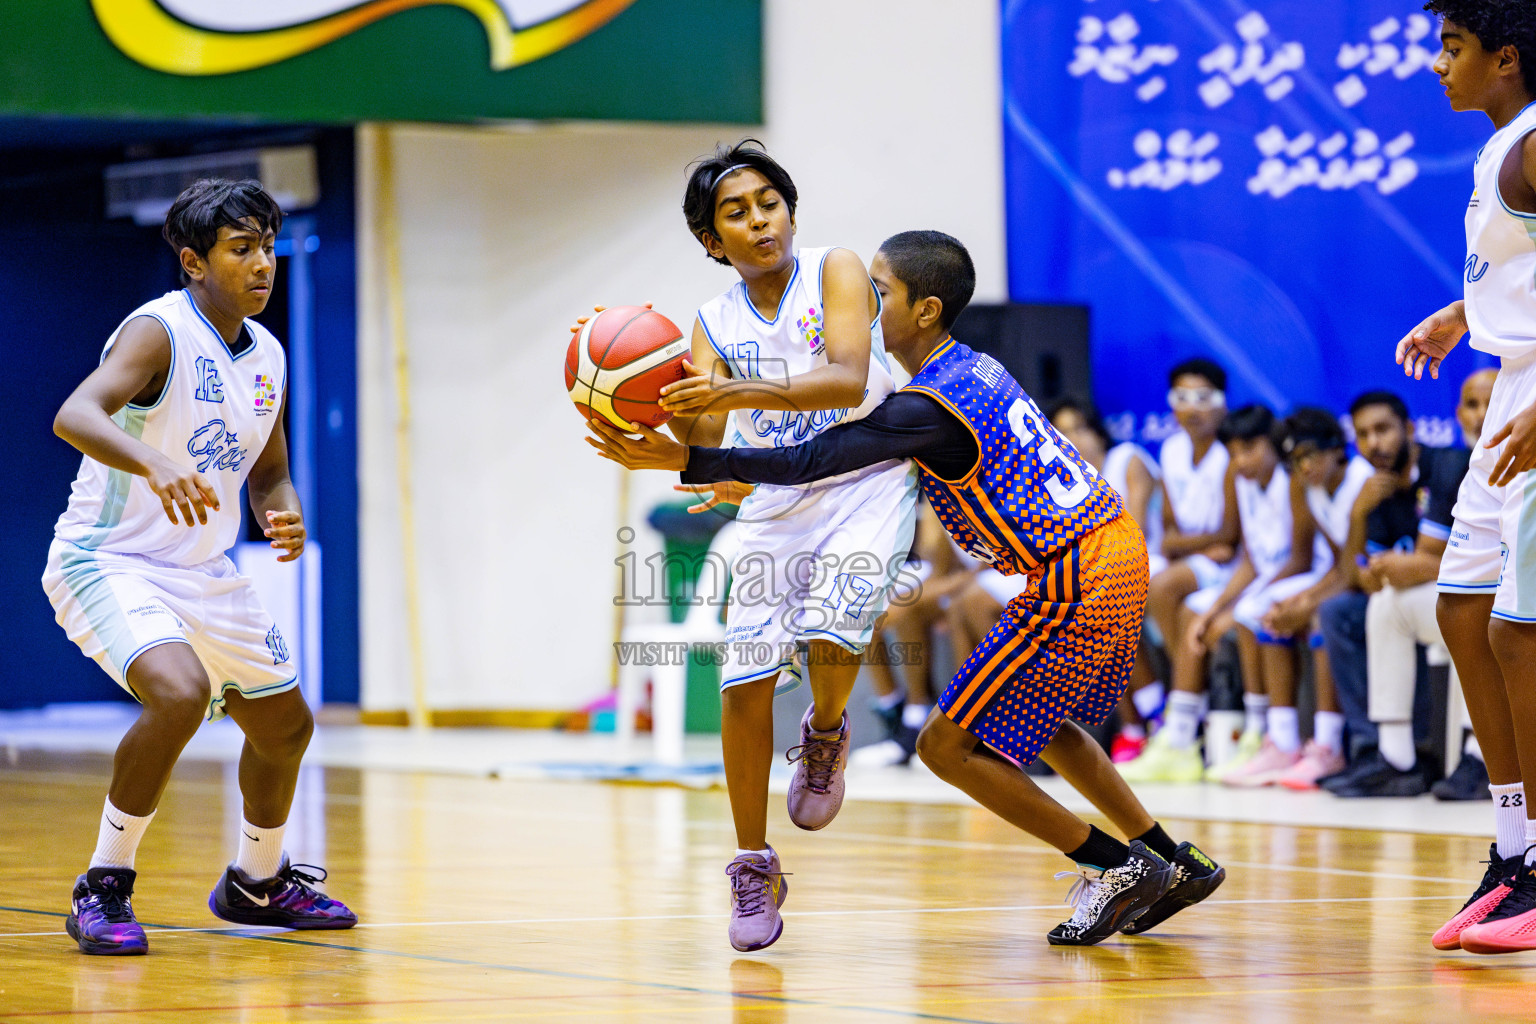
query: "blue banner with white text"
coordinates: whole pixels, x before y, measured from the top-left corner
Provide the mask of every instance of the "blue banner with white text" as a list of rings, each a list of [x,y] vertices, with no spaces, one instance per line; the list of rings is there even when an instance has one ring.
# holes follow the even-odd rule
[[[1010,296],[1014,301],[1084,302],[1091,307],[1096,398],[1117,436],[1156,443],[1174,429],[1166,403],[1168,366],[1189,355],[1206,355],[1224,365],[1230,375],[1229,406],[1259,400],[1281,413],[1299,404],[1320,404],[1341,413],[1365,389],[1386,386],[1405,397],[1426,444],[1460,444],[1453,416],[1459,381],[1490,359],[1465,347],[1452,354],[1438,382],[1406,380],[1393,362],[1394,343],[1423,317],[1461,295],[1465,249],[1462,221],[1472,186],[1472,159],[1494,129],[1485,114],[1451,112],[1432,67],[1439,50],[1439,23],[1410,0],[1346,0],[1328,4],[1232,0],[1014,0],[1003,4],[1004,116]]]

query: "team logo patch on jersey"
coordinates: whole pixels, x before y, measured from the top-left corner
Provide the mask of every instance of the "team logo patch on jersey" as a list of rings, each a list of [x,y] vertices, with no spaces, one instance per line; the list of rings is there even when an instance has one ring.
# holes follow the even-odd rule
[[[277,390],[273,375],[265,374],[256,374],[254,388],[254,409],[258,415],[265,415],[271,412],[276,405],[277,397]]]
[[[214,419],[195,431],[187,445],[188,453],[198,459],[198,470],[205,473],[212,469],[234,470],[239,468],[248,453],[247,449],[239,447],[239,440],[222,419]]]
[[[285,641],[275,624],[266,634],[265,643],[274,659],[274,665],[285,663],[289,660],[289,652]]]
[[[810,349],[813,354],[819,354],[824,348],[823,316],[815,307],[811,307],[807,312],[796,320],[797,326]]]

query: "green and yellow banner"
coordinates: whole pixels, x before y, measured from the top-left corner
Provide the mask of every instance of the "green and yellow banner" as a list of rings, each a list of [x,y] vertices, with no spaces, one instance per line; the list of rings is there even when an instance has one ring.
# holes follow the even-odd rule
[[[761,0],[265,0],[256,4],[219,0],[10,0],[0,6],[0,96],[8,114],[148,118],[219,117],[273,121],[346,122],[362,120],[471,121],[485,119],[564,118],[755,123],[761,120]]]

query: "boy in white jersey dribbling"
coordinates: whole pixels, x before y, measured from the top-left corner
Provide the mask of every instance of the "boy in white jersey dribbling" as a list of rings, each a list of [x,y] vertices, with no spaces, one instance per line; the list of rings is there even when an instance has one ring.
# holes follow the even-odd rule
[[[1485,420],[1483,442],[1475,450],[1454,507],[1454,522],[1441,563],[1436,617],[1459,674],[1469,713],[1486,762],[1495,809],[1495,839],[1484,878],[1466,905],[1432,937],[1436,948],[1488,953],[1536,949],[1536,821],[1530,821],[1524,781],[1536,778],[1536,706],[1532,665],[1536,663],[1536,497],[1531,493],[1536,465],[1536,239],[1529,230],[1536,224],[1536,4],[1527,0],[1433,0],[1425,8],[1442,16],[1442,50],[1434,66],[1453,109],[1486,112],[1497,129],[1474,163],[1474,189],[1466,216],[1465,296],[1419,323],[1397,346],[1396,360],[1417,379],[1428,369],[1436,377],[1442,359],[1469,332],[1472,346],[1502,359]]]
[[[147,941],[132,908],[135,854],[182,750],[205,718],[232,717],[246,735],[238,775],[244,804],[239,851],[208,899],[214,914],[235,923],[301,928],[347,928],[357,923],[351,911],[312,887],[324,877],[290,864],[281,847],[300,762],[314,726],[285,643],[251,587],[225,554],[238,537],[242,484],[280,562],[296,559],[303,551],[306,531],[289,468],[282,418],[286,380],[284,353],[276,338],[250,318],[265,309],[274,281],[274,241],[283,213],[255,181],[202,180],[186,188],[167,213],[163,234],[178,256],[185,288],[145,304],[129,316],[107,342],[99,367],[67,399],[55,419],[55,431],[85,455],[66,510],[57,523],[43,582],[59,622],[78,646],[144,706],[119,746],[95,851],[74,889],[66,929],[86,954],[130,955],[147,953]]]
[[[789,753],[798,764],[787,798],[789,816],[801,829],[816,830],[828,825],[841,805],[850,735],[845,708],[873,630],[912,543],[917,498],[916,475],[909,463],[895,459],[813,484],[759,487],[742,501],[722,673],[722,746],[739,851],[726,870],[732,882],[731,944],[740,951],[764,948],[780,937],[786,886],[778,857],[765,838],[775,692],[780,678],[791,689],[807,671],[813,700],[801,723],[801,743]],[[673,413],[671,432],[684,443],[718,446],[729,435],[736,446],[775,447],[800,443],[836,424],[861,418],[895,390],[879,327],[880,299],[859,256],[844,248],[794,250],[796,189],[787,172],[749,139],[692,165],[683,205],[689,228],[712,259],[737,271],[740,281],[700,308],[692,333],[691,377],[664,389],[661,405]],[[696,489],[714,491],[695,511],[740,498],[752,488],[728,482]]]

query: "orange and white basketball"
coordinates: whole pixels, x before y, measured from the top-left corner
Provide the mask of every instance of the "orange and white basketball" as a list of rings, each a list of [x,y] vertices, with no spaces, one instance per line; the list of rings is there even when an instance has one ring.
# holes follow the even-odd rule
[[[621,429],[636,421],[655,429],[672,417],[657,404],[661,388],[686,377],[683,362],[690,352],[690,342],[668,318],[650,309],[636,306],[617,306],[593,315],[570,342],[565,363],[565,380],[570,397],[584,418],[600,417]]]

